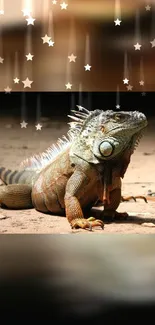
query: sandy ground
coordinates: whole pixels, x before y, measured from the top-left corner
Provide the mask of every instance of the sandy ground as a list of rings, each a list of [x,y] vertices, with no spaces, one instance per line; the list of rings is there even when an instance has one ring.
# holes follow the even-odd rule
[[[0,123],[0,165],[5,166],[12,169],[17,167],[22,160],[33,154],[43,151],[60,137],[65,134],[68,128],[64,122],[52,121],[44,121],[42,131],[36,131],[33,123],[29,124],[27,129],[21,129],[18,121],[12,118],[1,118]],[[146,195],[149,190],[155,191],[155,119],[151,119],[145,134],[133,156],[129,167],[123,181],[123,195]],[[33,209],[13,211],[0,208],[0,233],[32,233],[37,234],[74,233],[87,232],[84,230],[72,230],[66,218],[62,217],[46,215],[38,212]],[[105,230],[95,228],[93,232],[103,233],[127,233],[146,234],[155,233],[155,202],[146,203],[140,199],[136,202],[125,202],[120,204],[118,211],[123,212],[125,211],[130,215],[126,221],[118,221],[111,223],[105,223]],[[93,233],[87,231],[89,234]]]

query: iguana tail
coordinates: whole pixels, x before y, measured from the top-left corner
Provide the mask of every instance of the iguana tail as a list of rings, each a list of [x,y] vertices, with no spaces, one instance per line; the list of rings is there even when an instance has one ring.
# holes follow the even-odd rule
[[[32,185],[33,181],[37,175],[37,172],[33,170],[26,170],[16,171],[18,170],[13,171],[9,169],[7,169],[3,167],[1,167],[0,170],[0,178],[6,185],[11,184],[23,184]]]

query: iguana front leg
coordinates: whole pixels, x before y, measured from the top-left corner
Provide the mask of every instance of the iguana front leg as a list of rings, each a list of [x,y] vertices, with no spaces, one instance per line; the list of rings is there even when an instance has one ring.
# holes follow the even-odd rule
[[[103,227],[104,229],[104,224],[102,220],[97,220],[89,221],[89,219],[85,219],[83,213],[80,203],[79,199],[82,195],[86,195],[88,194],[84,191],[89,182],[89,177],[81,170],[75,170],[74,172],[68,181],[66,187],[66,191],[64,200],[65,204],[66,216],[72,228],[79,228],[92,230],[92,227],[99,226]]]

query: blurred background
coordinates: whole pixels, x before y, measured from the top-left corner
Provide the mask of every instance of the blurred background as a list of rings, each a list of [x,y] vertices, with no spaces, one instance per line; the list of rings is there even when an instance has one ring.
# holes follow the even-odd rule
[[[12,1],[6,0],[0,0],[0,91],[1,113],[20,114],[23,101],[23,92],[26,92],[25,100],[30,115],[36,114],[34,108],[37,104],[38,92],[40,95],[43,115],[51,115],[65,116],[68,111],[79,103],[91,109],[99,108],[104,109],[115,109],[115,105],[120,105],[122,109],[138,109],[155,115],[152,103],[152,97],[154,100],[155,76],[154,72],[155,64],[155,0],[149,0],[66,0],[16,0]],[[128,83],[123,82],[127,77]],[[134,47],[138,43],[140,47]]]

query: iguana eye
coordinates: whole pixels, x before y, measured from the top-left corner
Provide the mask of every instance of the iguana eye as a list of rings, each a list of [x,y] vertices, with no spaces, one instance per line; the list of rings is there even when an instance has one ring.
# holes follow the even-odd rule
[[[111,143],[107,141],[103,141],[100,145],[99,148],[101,155],[105,157],[108,157],[112,155],[114,148]]]

